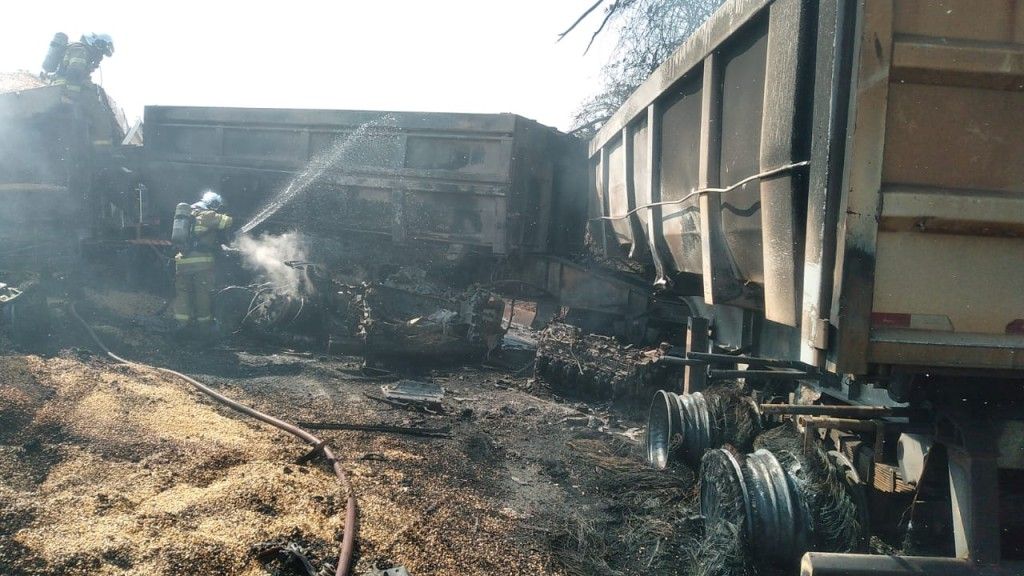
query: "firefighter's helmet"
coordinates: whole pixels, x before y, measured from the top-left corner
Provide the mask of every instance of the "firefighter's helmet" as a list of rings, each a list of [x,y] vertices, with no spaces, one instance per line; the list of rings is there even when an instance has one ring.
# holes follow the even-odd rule
[[[211,190],[206,190],[203,194],[199,203],[203,207],[210,210],[218,210],[224,205],[223,198],[218,194]]]
[[[104,55],[109,57],[113,55],[114,47],[111,36],[106,34],[100,34],[90,33],[82,36],[82,42],[98,50]]]

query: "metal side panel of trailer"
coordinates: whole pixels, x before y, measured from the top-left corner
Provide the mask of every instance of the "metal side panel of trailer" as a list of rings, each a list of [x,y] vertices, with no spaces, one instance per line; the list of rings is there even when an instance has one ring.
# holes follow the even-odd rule
[[[799,163],[807,159],[809,145],[816,3],[797,0],[736,0],[726,3],[638,89],[590,142],[594,212],[612,218],[605,227],[611,237],[635,253],[648,251],[660,275],[702,275],[705,303],[764,310],[767,320],[796,327],[799,317],[799,259],[801,255],[807,169]],[[781,167],[785,169],[772,179],[744,181],[751,176]],[[727,194],[694,194],[695,189],[731,188]]]
[[[311,183],[318,199],[315,203],[296,202],[277,217],[283,226],[323,222],[321,233],[329,235],[360,234],[398,243],[421,242],[462,245],[493,254],[544,251],[561,242],[551,209],[584,187],[566,166],[577,141],[555,130],[513,114],[475,114],[151,106],[145,110],[147,171],[162,211],[169,214],[175,202],[191,200],[201,186],[221,188],[231,203],[233,212],[244,220],[299,174],[355,132],[365,136],[337,163],[324,162],[325,172]]]
[[[843,189],[838,211],[839,236],[830,318],[836,342],[828,344],[830,364],[843,371],[861,371],[869,364],[1024,370],[1024,191],[1024,15],[1024,6],[1012,0],[869,1],[858,7]]]
[[[106,109],[89,102],[68,99],[63,86],[41,86],[20,91],[0,94],[0,247],[0,269],[67,269],[75,260],[79,240],[88,236],[94,226],[92,217],[95,212],[93,182],[98,173],[95,140],[105,140],[104,150],[111,148],[113,119]]]
[[[727,2],[637,90],[590,142],[591,216],[611,217],[600,227],[611,245],[652,258],[661,276],[700,276],[704,290],[698,294],[722,325],[720,332],[750,333],[723,325],[755,318],[761,337],[752,347],[763,355],[797,359],[841,373],[866,374],[884,365],[913,370],[939,368],[1014,371],[1024,369],[1024,193],[1024,6],[1009,0],[822,0],[734,0]]]

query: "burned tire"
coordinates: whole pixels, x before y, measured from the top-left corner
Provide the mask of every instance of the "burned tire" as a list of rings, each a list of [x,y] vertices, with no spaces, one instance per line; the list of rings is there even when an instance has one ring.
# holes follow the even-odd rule
[[[820,445],[797,449],[792,435],[774,430],[762,436],[768,438],[755,443],[780,446],[777,451],[760,448],[742,457],[729,447],[708,451],[703,459],[700,474],[700,506],[708,535],[734,531],[743,541],[743,549],[759,562],[790,567],[805,553],[811,551],[846,553],[864,551],[867,532],[867,506],[859,479],[849,462],[838,453],[824,451]]]
[[[647,438],[647,461],[653,468],[660,469],[666,468],[672,455],[678,447],[681,428],[679,405],[679,395],[659,389],[652,400],[648,415]]]
[[[662,390],[657,392],[652,400],[648,419],[647,436],[648,462],[653,468],[664,469],[669,462],[678,458],[693,466],[700,464],[703,455],[709,450],[730,444],[740,450],[748,450],[756,434],[761,431],[761,421],[757,406],[749,396],[727,388],[714,388],[689,394],[678,394]]]

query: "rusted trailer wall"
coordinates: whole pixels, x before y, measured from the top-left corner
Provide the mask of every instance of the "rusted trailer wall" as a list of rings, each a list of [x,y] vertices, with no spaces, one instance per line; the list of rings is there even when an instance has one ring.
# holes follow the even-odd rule
[[[1024,345],[1024,162],[1024,8],[1009,0],[821,0],[733,0],[728,2],[634,93],[590,143],[592,229],[608,240],[604,247],[653,258],[660,277],[676,281],[676,294],[700,298],[703,312],[714,316],[718,333],[746,334],[741,342],[727,342],[765,355],[797,359],[841,373],[868,374],[883,367],[1021,370]],[[703,290],[692,290],[695,275]]]
[[[555,211],[575,208],[563,197],[580,196],[585,185],[578,170],[564,162],[579,144],[572,138],[527,119],[513,115],[176,107],[146,107],[147,173],[162,211],[169,216],[176,202],[191,200],[203,186],[219,188],[231,202],[233,212],[245,221],[305,170],[323,168],[323,174],[313,179],[310,192],[304,193],[274,216],[278,225],[304,228],[317,227],[312,232],[327,235],[358,234],[398,243],[417,242],[464,246],[469,249],[494,254],[543,251],[567,241],[575,233],[557,225]],[[341,152],[339,162],[317,160],[354,134],[350,148]]]
[[[861,9],[850,125],[850,145],[847,175],[849,192],[838,224],[844,236],[837,265],[842,283],[834,288],[832,317],[839,329],[830,358],[838,368],[856,371],[871,363],[959,367],[981,366],[1017,370],[1024,369],[1024,208],[1024,35],[1024,6],[1011,0],[900,0],[866,3]]]
[[[703,275],[705,301],[764,310],[767,319],[795,327],[798,323],[798,283],[803,210],[793,211],[794,197],[804,198],[806,182],[799,167],[784,168],[806,160],[813,47],[811,29],[817,3],[798,0],[728,2],[655,73],[630,99],[591,142],[592,166],[608,166],[595,175],[595,200],[603,206],[604,223],[594,228],[610,230],[619,246],[648,249],[661,275]],[[785,170],[775,178],[762,180],[750,177],[781,167]],[[730,188],[728,193],[694,194],[702,188]]]

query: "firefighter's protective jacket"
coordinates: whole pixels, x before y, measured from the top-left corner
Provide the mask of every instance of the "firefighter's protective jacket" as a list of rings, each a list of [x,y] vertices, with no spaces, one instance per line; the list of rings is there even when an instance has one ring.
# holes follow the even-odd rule
[[[194,208],[193,213],[194,222],[193,229],[195,251],[210,253],[215,251],[219,245],[221,233],[231,227],[233,219],[229,216],[208,209]]]
[[[66,84],[70,90],[80,90],[83,85],[90,81],[91,74],[98,67],[103,55],[96,49],[81,42],[76,42],[68,45],[64,55],[63,60],[56,73],[58,84]]]
[[[212,305],[212,292],[215,280],[214,263],[214,255],[219,246],[221,233],[231,227],[232,217],[198,206],[192,206],[192,228],[190,248],[175,257],[175,298],[173,307],[175,320],[183,325],[192,322],[202,325],[208,325],[213,322]]]
[[[221,214],[216,211],[194,206],[192,212],[193,221],[190,247],[176,258],[177,272],[188,272],[212,269],[214,264],[214,256],[220,244],[221,233],[231,227],[233,219],[229,216]]]

